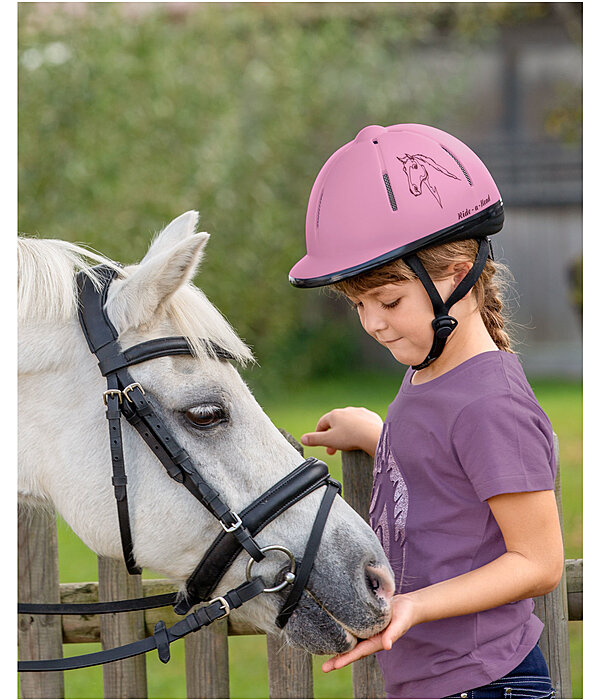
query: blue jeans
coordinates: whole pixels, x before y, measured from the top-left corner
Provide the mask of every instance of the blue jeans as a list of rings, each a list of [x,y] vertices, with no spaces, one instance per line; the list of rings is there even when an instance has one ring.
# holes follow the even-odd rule
[[[471,698],[475,699],[510,698],[555,698],[555,691],[552,686],[546,662],[538,645],[537,644],[524,660],[512,671],[501,678],[487,685],[457,693],[447,698]]]

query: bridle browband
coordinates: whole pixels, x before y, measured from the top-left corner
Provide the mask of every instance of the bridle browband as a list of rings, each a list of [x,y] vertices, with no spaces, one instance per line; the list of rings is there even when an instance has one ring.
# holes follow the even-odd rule
[[[223,528],[186,582],[184,597],[174,593],[121,601],[81,604],[19,604],[18,613],[74,615],[124,612],[173,605],[175,613],[187,616],[168,629],[162,621],[156,624],[153,636],[114,649],[63,659],[20,661],[18,671],[41,671],[66,670],[102,664],[156,650],[161,661],[168,662],[170,643],[219,619],[261,593],[279,591],[290,584],[291,589],[276,619],[277,626],[283,628],[296,608],[309,578],[332,502],[342,486],[329,475],[327,464],[310,457],[237,514],[202,477],[200,471],[159,416],[150,397],[139,383],[134,381],[128,370],[129,366],[165,356],[192,354],[192,349],[184,337],[168,337],[147,341],[124,350],[120,346],[117,332],[107,315],[105,307],[109,287],[119,272],[106,264],[93,268],[98,284],[85,272],[78,273],[79,321],[91,352],[97,357],[100,370],[108,384],[103,396],[108,424],[114,489],[124,561],[130,574],[142,573],[135,561],[127,497],[127,479],[124,460],[121,427],[122,416],[135,428],[163,465],[171,478],[180,483],[218,520]],[[264,527],[292,505],[323,485],[325,489],[301,562],[284,546],[260,547],[254,538]],[[291,567],[278,585],[267,588],[261,577],[251,577],[252,563],[262,561],[271,550],[281,551],[289,558]],[[211,595],[242,550],[248,553],[247,581],[224,595],[210,600]],[[226,361],[234,359],[232,355],[211,341],[204,340],[208,353],[217,360]],[[198,603],[210,601],[190,614],[190,609]]]

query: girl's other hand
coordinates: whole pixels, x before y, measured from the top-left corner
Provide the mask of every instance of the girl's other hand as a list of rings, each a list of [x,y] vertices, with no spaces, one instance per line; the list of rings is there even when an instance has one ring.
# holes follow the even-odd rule
[[[359,407],[348,407],[332,410],[321,417],[316,425],[315,432],[307,433],[301,437],[302,444],[309,446],[324,446],[329,455],[333,455],[338,450],[363,450],[372,456],[374,456],[383,425],[383,421],[379,415],[365,408]]]
[[[394,642],[403,635],[417,622],[415,610],[411,599],[404,595],[396,595],[392,600],[392,617],[388,626],[381,632],[368,639],[360,641],[354,648],[349,651],[329,659],[322,664],[323,673],[339,669],[359,659],[385,649],[390,650]]]

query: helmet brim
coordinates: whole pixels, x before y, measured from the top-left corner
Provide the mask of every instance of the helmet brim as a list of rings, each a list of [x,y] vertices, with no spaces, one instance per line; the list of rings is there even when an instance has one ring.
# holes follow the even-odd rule
[[[392,250],[374,258],[344,269],[332,271],[325,274],[311,274],[319,265],[319,261],[307,254],[290,270],[289,281],[293,286],[301,288],[313,288],[329,285],[374,269],[406,255],[427,247],[444,243],[472,238],[482,238],[500,231],[504,222],[504,216],[503,203],[501,199],[484,210],[453,225],[413,242]]]

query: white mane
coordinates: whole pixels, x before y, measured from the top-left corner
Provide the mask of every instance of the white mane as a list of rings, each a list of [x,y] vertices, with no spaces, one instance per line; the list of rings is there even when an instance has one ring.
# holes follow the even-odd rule
[[[75,316],[77,309],[76,273],[82,271],[97,282],[90,260],[97,264],[104,264],[116,269],[122,278],[128,275],[127,269],[101,255],[69,242],[52,239],[18,238],[18,322],[37,320],[66,322]],[[235,360],[243,364],[253,360],[252,352],[237,335],[231,326],[200,290],[190,283],[179,288],[162,306],[161,312],[174,326],[175,334],[185,336],[198,357],[211,351],[200,341],[206,339],[214,342],[233,356]]]

